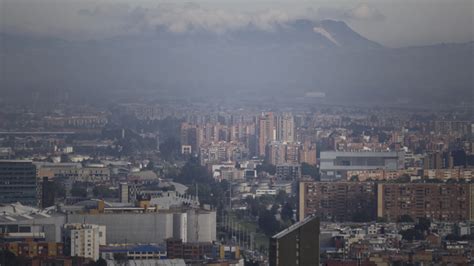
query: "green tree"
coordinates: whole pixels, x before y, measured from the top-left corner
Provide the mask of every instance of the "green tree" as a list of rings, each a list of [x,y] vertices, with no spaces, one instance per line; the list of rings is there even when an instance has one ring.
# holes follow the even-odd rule
[[[95,197],[102,198],[115,198],[119,196],[118,190],[114,190],[109,188],[106,186],[95,186],[93,189],[93,193]]]
[[[413,218],[409,215],[403,214],[405,215],[400,216],[398,220],[396,221],[399,223],[412,223],[414,222]]]
[[[58,198],[65,198],[66,196],[66,190],[64,184],[61,182],[60,182],[59,178],[55,178],[51,185],[52,187],[52,191],[54,191],[55,197]]]
[[[275,200],[276,202],[282,205],[286,202],[288,201],[288,196],[286,192],[282,190],[278,191],[278,192],[275,198]]]
[[[279,231],[280,227],[279,223],[276,219],[274,214],[270,211],[268,210],[264,210],[260,215],[258,221],[259,228],[269,237],[272,236]]]
[[[359,182],[359,178],[358,175],[353,175],[352,177],[351,175],[350,181],[353,182]]]
[[[126,253],[114,253],[113,256],[115,262],[119,265],[127,265],[128,263],[128,258]]]
[[[430,229],[431,225],[431,221],[428,219],[424,217],[419,217],[418,220],[417,224],[415,225],[415,229],[420,231],[422,232],[426,232]]]
[[[107,266],[107,263],[105,259],[101,258],[100,258],[96,261],[96,265],[94,266]]]
[[[288,202],[284,204],[281,211],[281,215],[282,219],[286,221],[290,221],[293,217],[293,207],[290,202]]]
[[[314,179],[318,179],[319,177],[319,171],[317,167],[317,166],[306,163],[303,162],[301,165],[301,171],[302,175],[308,175],[312,177]]]
[[[145,168],[146,170],[150,170],[153,171],[155,166],[155,163],[153,161],[149,161],[149,162]]]
[[[86,188],[81,186],[76,185],[72,187],[71,191],[71,195],[75,197],[85,197],[87,196],[87,192]]]
[[[86,265],[90,266],[107,266],[107,261],[105,259],[101,258],[98,259],[98,260],[94,262],[94,261],[91,262]]]
[[[174,181],[180,183],[189,185],[197,183],[200,184],[205,184],[212,183],[214,180],[208,171],[206,167],[200,165],[196,158],[192,158],[186,162],[186,163],[181,169],[178,175],[174,179]]]
[[[23,261],[22,258],[16,256],[15,254],[8,250],[1,250],[0,253],[0,265],[10,266],[27,265],[23,258]]]
[[[399,177],[399,178],[395,180],[395,182],[400,183],[409,183],[411,180],[410,176],[407,174],[403,174],[403,175]]]
[[[413,229],[409,229],[401,231],[400,232],[401,236],[402,234],[402,239],[410,241],[417,240],[423,240],[424,238],[424,237],[423,233],[419,231],[412,228]]]
[[[171,160],[175,159],[179,157],[181,152],[181,145],[179,141],[175,138],[171,137],[167,139],[164,142],[159,145],[161,157],[166,160]]]
[[[276,172],[276,166],[265,161],[262,164],[258,165],[257,165],[256,169],[258,174],[260,174],[262,172],[266,172],[270,174],[270,175],[274,175]]]
[[[367,222],[371,221],[371,215],[365,210],[358,210],[353,214],[352,219],[355,222]]]

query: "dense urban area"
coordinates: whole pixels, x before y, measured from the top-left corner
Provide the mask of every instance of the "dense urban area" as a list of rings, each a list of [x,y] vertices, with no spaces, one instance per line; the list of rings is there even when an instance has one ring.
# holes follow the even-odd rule
[[[453,107],[425,108],[421,106],[353,105],[324,104],[324,95],[307,95],[299,102],[245,102],[181,101],[145,102],[118,101],[104,104],[58,104],[46,106],[3,104],[0,113],[0,265],[329,265],[472,265],[474,261],[474,124],[471,107]]]

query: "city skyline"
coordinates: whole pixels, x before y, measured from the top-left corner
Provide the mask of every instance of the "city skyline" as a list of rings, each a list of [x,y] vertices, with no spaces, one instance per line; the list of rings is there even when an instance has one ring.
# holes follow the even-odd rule
[[[474,1],[470,0],[312,0],[194,0],[0,0],[0,265],[11,266],[58,265],[113,266],[133,265],[284,266],[371,266],[410,265],[457,266],[474,265]]]

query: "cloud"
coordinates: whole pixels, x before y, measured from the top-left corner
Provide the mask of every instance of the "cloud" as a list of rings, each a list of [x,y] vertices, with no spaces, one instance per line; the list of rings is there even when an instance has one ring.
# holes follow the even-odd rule
[[[92,9],[81,9],[77,11],[77,15],[97,20],[97,25],[101,21],[106,21],[117,24],[121,28],[128,32],[141,31],[151,31],[157,28],[164,28],[170,32],[181,33],[199,30],[203,30],[218,33],[239,29],[247,26],[252,25],[262,30],[269,31],[273,30],[277,25],[296,19],[306,18],[307,19],[316,20],[314,10],[306,8],[301,8],[293,10],[285,10],[272,8],[253,12],[235,11],[236,10],[213,8],[205,8],[193,3],[177,4],[167,3],[145,8],[138,6],[137,7],[123,6],[111,8],[110,5],[97,7]]]
[[[353,20],[360,20],[375,21],[382,20],[386,17],[376,8],[365,4],[361,4],[353,8],[305,8],[301,6],[290,8],[270,8],[254,11],[247,11],[217,8],[207,8],[195,3],[162,3],[143,6],[119,3],[114,4],[108,3],[77,10],[77,16],[82,18],[84,25],[88,25],[88,30],[95,31],[93,36],[125,34],[151,34],[159,28],[175,33],[183,33],[197,31],[207,31],[219,34],[244,28],[250,25],[264,31],[272,31],[281,25],[297,19],[307,19],[313,21],[324,19],[331,19],[348,21]]]
[[[322,7],[317,10],[317,16],[321,18],[329,19],[344,20],[348,20],[371,21],[381,21],[385,20],[385,15],[378,10],[377,8],[365,3],[362,3],[351,9],[344,8],[326,7]]]
[[[364,3],[363,3],[350,10],[346,13],[348,17],[348,18],[356,20],[377,21],[381,21],[385,19],[385,15],[381,13],[378,9],[374,7]]]

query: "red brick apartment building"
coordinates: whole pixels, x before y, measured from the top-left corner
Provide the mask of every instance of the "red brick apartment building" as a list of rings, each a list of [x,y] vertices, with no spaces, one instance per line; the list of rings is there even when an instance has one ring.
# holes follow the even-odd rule
[[[377,193],[377,216],[382,217],[390,221],[396,221],[401,215],[408,215],[413,218],[424,217],[437,221],[447,221],[452,222],[461,221],[474,220],[474,184],[465,184],[411,183],[397,184],[399,183],[385,183],[383,184],[378,184]]]
[[[396,222],[402,215],[408,215],[414,219],[421,217],[425,217],[435,221],[455,222],[460,221],[474,221],[474,184],[421,183],[381,183],[377,184],[373,182],[327,182],[303,181],[299,184],[299,221],[310,215],[315,214],[324,221],[355,221],[355,217],[363,215],[370,219],[383,218],[391,222]]]

